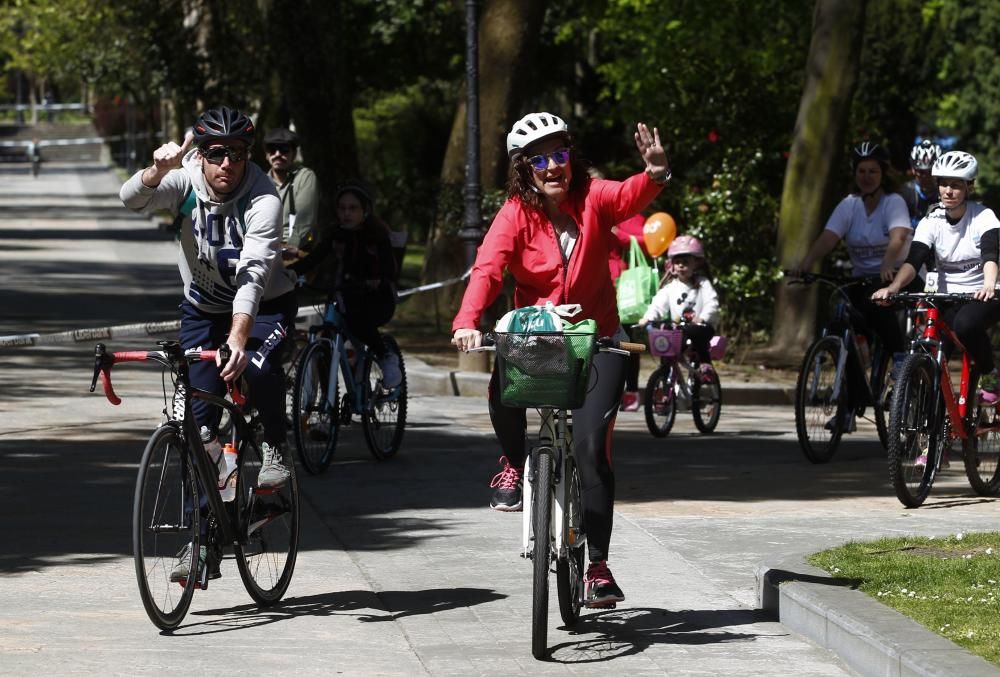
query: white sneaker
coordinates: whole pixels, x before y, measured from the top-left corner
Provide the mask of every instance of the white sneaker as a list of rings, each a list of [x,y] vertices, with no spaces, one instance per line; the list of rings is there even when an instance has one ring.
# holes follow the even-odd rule
[[[387,388],[394,388],[400,385],[402,381],[402,373],[400,367],[399,356],[394,352],[387,352],[383,358],[378,362],[383,374],[383,385]]]

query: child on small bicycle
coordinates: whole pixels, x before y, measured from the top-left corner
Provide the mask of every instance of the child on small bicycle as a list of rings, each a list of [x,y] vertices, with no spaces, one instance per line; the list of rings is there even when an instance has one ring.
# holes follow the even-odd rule
[[[998,400],[997,374],[988,330],[1000,320],[1000,303],[995,303],[1000,253],[1000,222],[994,212],[980,203],[968,200],[978,173],[978,163],[973,155],[960,151],[950,151],[938,157],[932,168],[932,175],[937,181],[940,200],[919,223],[907,259],[889,285],[872,293],[873,301],[881,301],[902,290],[914,279],[919,269],[932,255],[936,257],[938,276],[938,292],[970,292],[975,298],[967,303],[946,309],[944,316],[973,359],[982,376],[980,397],[984,403],[993,404]]]
[[[661,319],[667,319],[680,326],[684,334],[685,341],[689,340],[698,357],[702,370],[710,369],[711,361],[709,350],[710,339],[715,335],[715,327],[718,323],[720,306],[717,293],[710,280],[710,274],[702,243],[694,236],[682,235],[675,238],[668,249],[669,265],[660,289],[653,298],[646,312],[639,322],[639,327]]]

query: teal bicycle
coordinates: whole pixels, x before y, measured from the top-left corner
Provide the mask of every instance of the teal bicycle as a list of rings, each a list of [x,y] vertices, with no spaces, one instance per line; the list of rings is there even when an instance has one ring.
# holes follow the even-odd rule
[[[298,456],[304,468],[311,474],[322,474],[332,462],[341,427],[351,425],[356,415],[360,417],[368,449],[377,460],[388,459],[397,453],[402,443],[407,413],[407,382],[404,361],[397,343],[390,335],[382,333],[387,350],[397,355],[402,378],[398,385],[390,388],[385,386],[381,368],[371,352],[361,341],[350,335],[336,300],[330,300],[326,304],[322,323],[309,328],[308,343],[298,358],[292,396],[291,419]]]

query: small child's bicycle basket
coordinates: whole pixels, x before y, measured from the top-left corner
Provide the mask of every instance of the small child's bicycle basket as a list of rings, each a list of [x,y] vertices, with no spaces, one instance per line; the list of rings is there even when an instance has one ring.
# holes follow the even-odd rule
[[[494,332],[499,377],[501,403],[506,406],[563,409],[572,410],[582,406],[586,396],[592,358],[595,350],[594,333],[559,332],[518,333]]]
[[[680,354],[683,343],[683,331],[678,329],[660,329],[648,328],[650,354],[655,357],[662,357],[673,358]]]

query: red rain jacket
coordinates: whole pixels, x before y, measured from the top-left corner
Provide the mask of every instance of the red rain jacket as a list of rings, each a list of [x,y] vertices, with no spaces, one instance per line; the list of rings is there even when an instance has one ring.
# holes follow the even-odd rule
[[[615,290],[609,272],[610,227],[646,208],[662,188],[642,172],[621,182],[591,178],[583,190],[567,199],[560,209],[571,216],[579,227],[579,235],[567,265],[564,261],[551,221],[541,211],[525,207],[517,197],[508,199],[494,219],[479,249],[461,307],[452,324],[452,331],[462,328],[477,328],[483,311],[495,300],[502,287],[504,269],[509,270],[515,281],[514,306],[543,305],[547,300],[557,304],[579,303],[583,311],[571,320],[595,319],[601,336],[612,336],[619,327]]]

